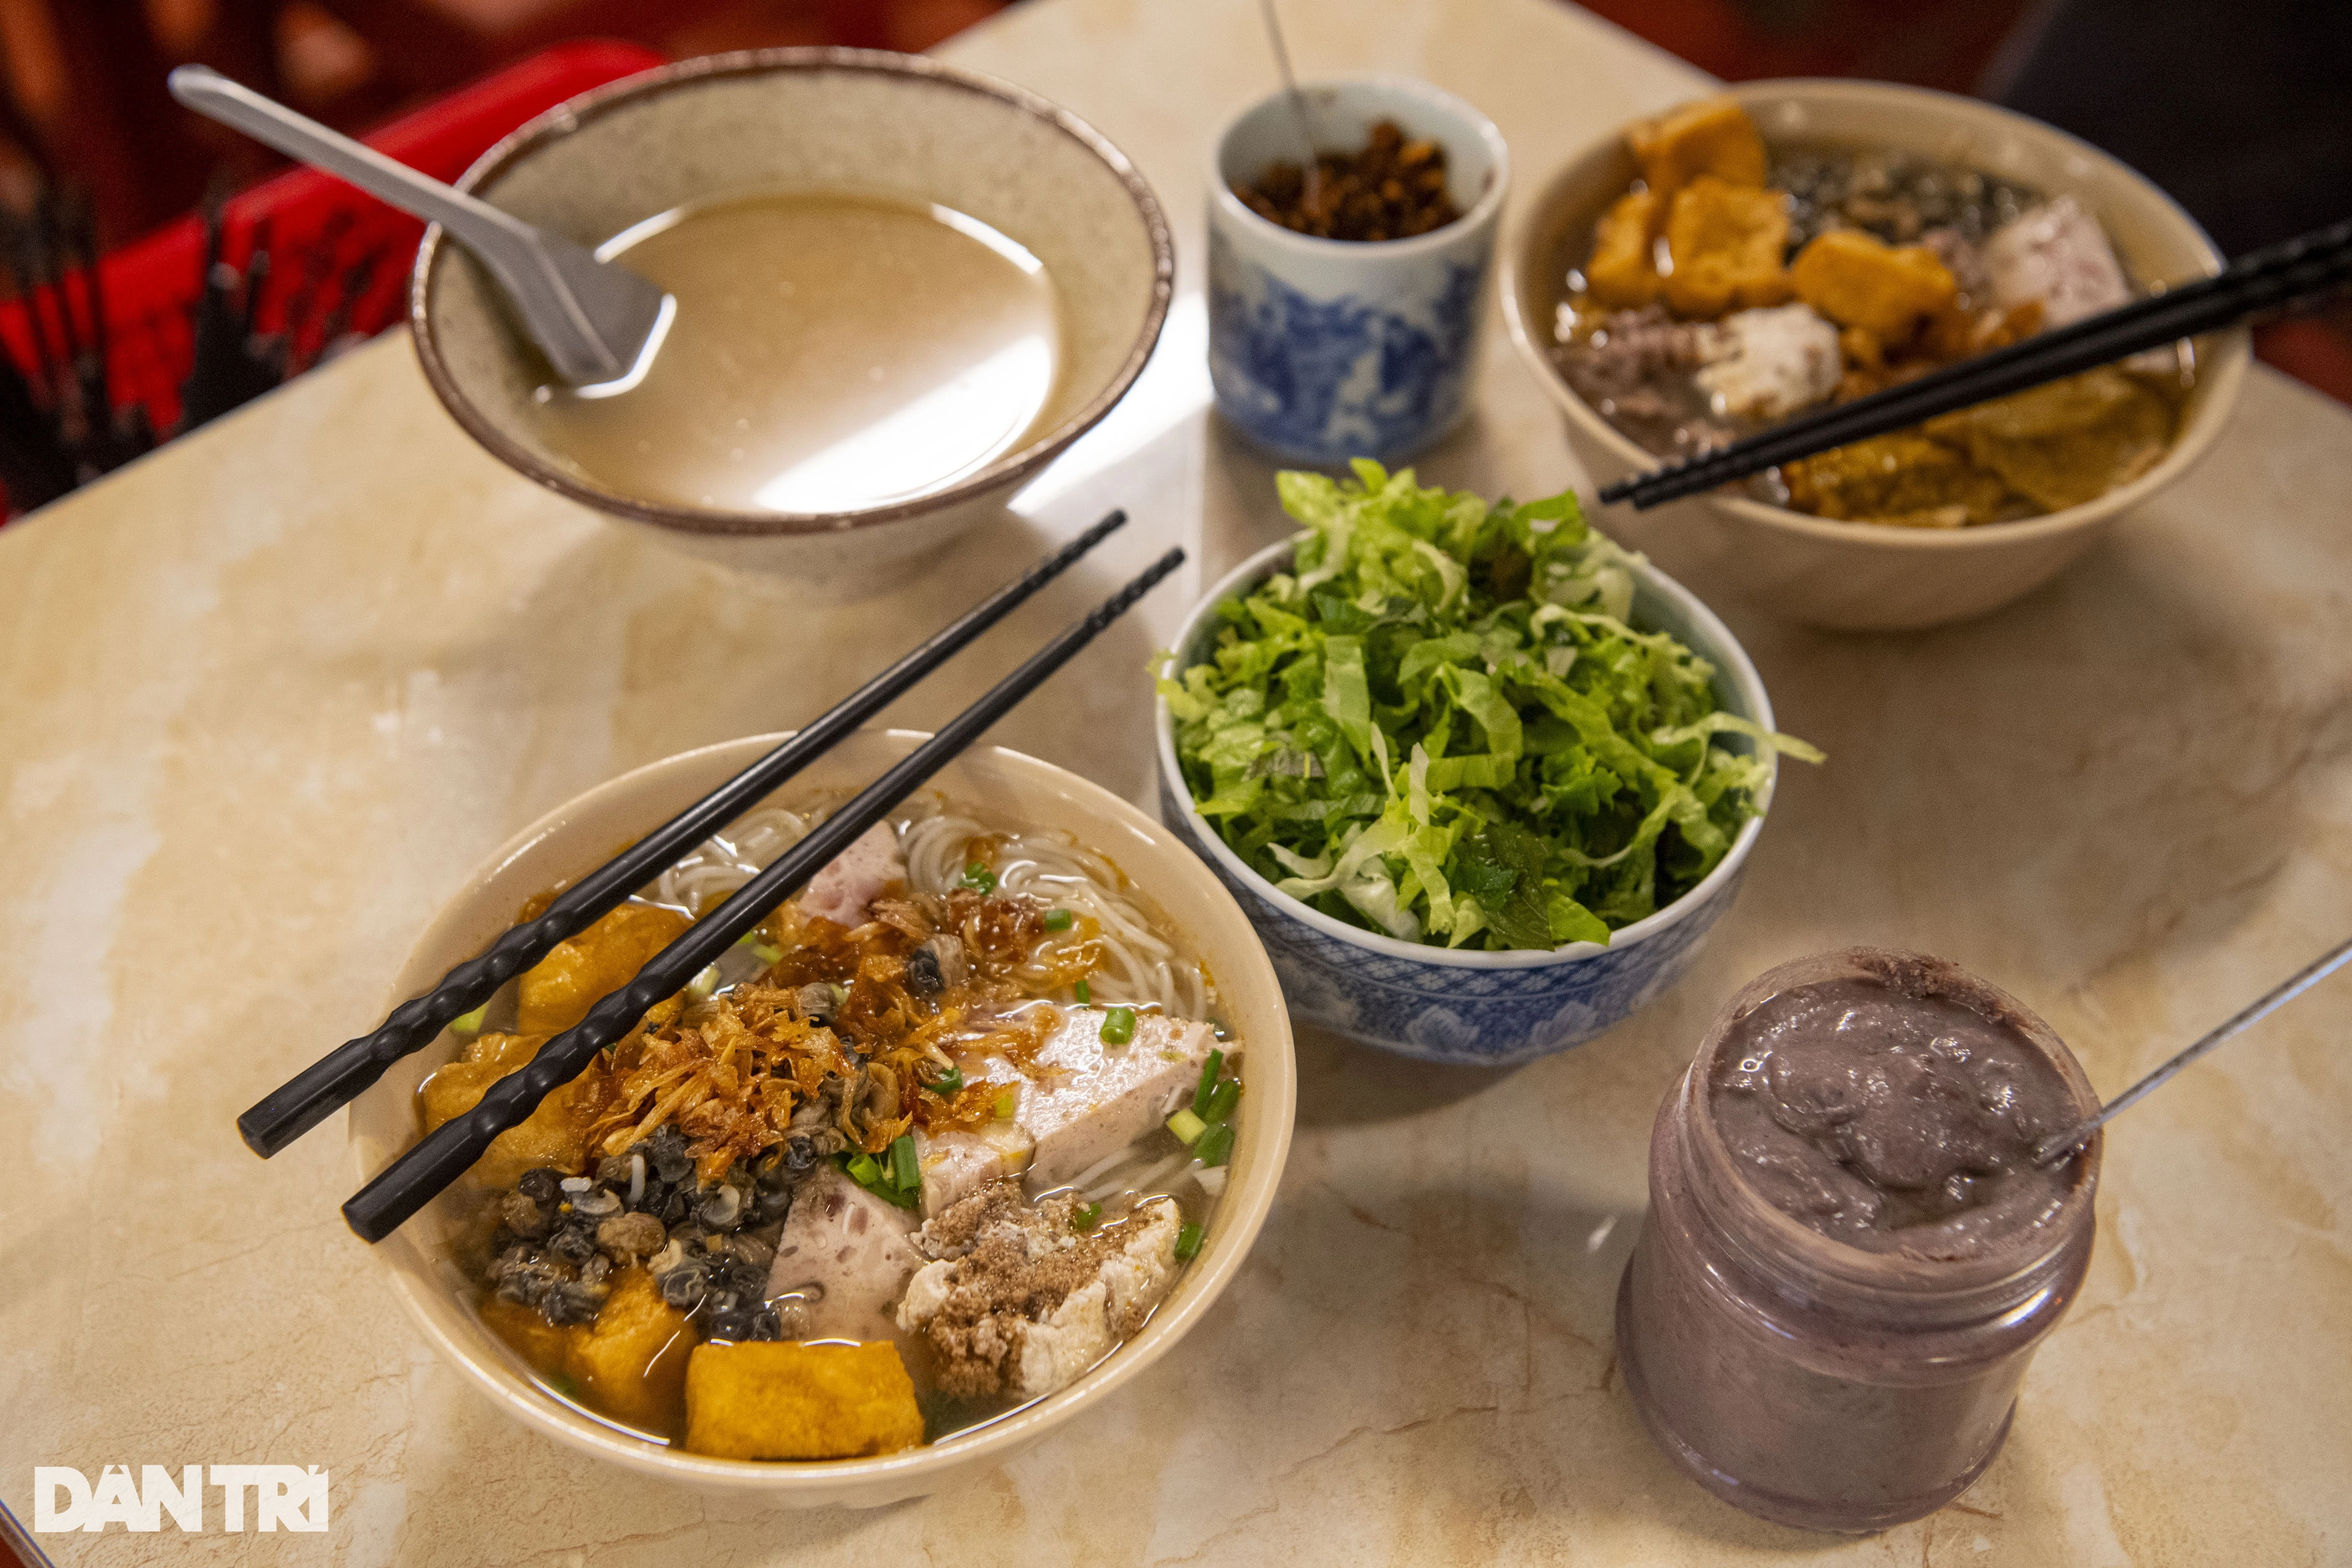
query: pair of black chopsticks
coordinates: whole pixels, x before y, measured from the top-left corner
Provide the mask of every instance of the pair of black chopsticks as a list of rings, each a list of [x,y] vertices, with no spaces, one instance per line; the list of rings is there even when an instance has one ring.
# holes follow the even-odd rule
[[[2220,274],[2145,298],[1865,396],[1801,416],[1754,436],[1601,488],[1601,502],[1630,500],[1637,510],[1680,499],[1784,463],[1910,426],[1924,420],[2264,314],[2318,301],[2352,284],[2352,218],[2236,258]]]
[[[443,1124],[388,1166],[342,1206],[346,1220],[362,1240],[380,1241],[471,1166],[500,1132],[523,1121],[551,1090],[578,1075],[597,1053],[619,1042],[654,1004],[677,992],[1076,654],[1186,558],[1181,548],[1170,550],[1093,612],[1066,629],[647,963],[627,986],[601,999],[580,1024],[545,1043],[529,1066],[495,1082],[472,1110]],[[373,1033],[347,1042],[242,1114],[237,1125],[247,1144],[265,1157],[271,1156],[373,1083],[392,1064],[434,1040],[449,1023],[486,1003],[499,986],[599,918],[719,828],[748,810],[1125,523],[1125,513],[1114,511],[1034,570],[982,603],[757,762],[558,897],[541,916],[510,929],[481,954],[455,967],[426,994],[401,1004]]]

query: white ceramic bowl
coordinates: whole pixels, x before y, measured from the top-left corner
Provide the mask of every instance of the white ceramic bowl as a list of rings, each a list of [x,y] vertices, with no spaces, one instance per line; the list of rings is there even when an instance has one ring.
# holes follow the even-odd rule
[[[1381,242],[1341,241],[1298,234],[1254,213],[1230,187],[1256,178],[1271,163],[1299,158],[1298,118],[1286,94],[1275,93],[1237,115],[1212,145],[1209,172],[1210,362],[1217,408],[1249,440],[1286,461],[1336,467],[1358,456],[1399,462],[1446,435],[1469,413],[1490,265],[1509,175],[1507,149],[1492,122],[1464,100],[1419,80],[1383,77],[1306,84],[1300,90],[1318,148],[1360,149],[1377,121],[1393,120],[1409,138],[1433,141],[1446,151],[1449,193],[1463,216],[1426,234]]]
[[[2081,555],[2120,517],[2190,470],[2227,421],[2242,380],[2250,351],[2242,329],[2199,340],[2200,378],[2172,448],[2148,473],[2085,504],[2025,521],[1946,531],[1826,520],[1720,491],[1654,509],[1662,522],[1714,535],[1750,599],[1798,620],[1840,629],[1895,629],[1927,626],[1984,614],[2040,586]],[[2000,107],[1921,88],[1874,82],[1790,79],[1748,82],[1726,89],[1749,110],[1768,141],[1797,138],[1902,150],[1972,165],[2053,195],[2073,195],[2104,223],[2128,273],[2142,283],[2183,281],[2217,272],[2222,260],[2199,226],[2161,190],[2119,161],[2054,128]],[[1636,177],[1621,132],[1614,132],[1567,163],[1505,235],[1503,299],[1512,339],[1523,361],[1561,413],[1570,445],[1597,489],[1660,461],[1611,426],[1571,388],[1551,361],[1552,310],[1567,267],[1584,254],[1598,214]]]
[[[1687,971],[1707,932],[1733,901],[1749,852],[1761,833],[1777,775],[1777,755],[1767,752],[1767,777],[1753,817],[1743,825],[1725,858],[1697,886],[1650,916],[1615,931],[1609,946],[1577,942],[1555,950],[1469,951],[1405,942],[1346,923],[1284,893],[1245,863],[1196,809],[1176,755],[1173,718],[1163,697],[1157,706],[1160,808],[1234,893],[1259,931],[1294,1016],[1364,1044],[1422,1059],[1490,1066],[1527,1061],[1592,1039],[1648,1003]],[[1763,683],[1739,644],[1714,614],[1672,578],[1644,563],[1636,569],[1632,622],[1641,630],[1666,630],[1713,665],[1718,706],[1770,730],[1775,722]],[[1287,541],[1255,553],[1212,588],[1193,608],[1174,642],[1178,669],[1203,661],[1217,630],[1215,607],[1289,564],[1294,543]],[[1747,737],[1730,736],[1728,744],[1752,751]]]
[[[375,1248],[392,1290],[433,1347],[505,1412],[580,1452],[645,1473],[709,1488],[754,1491],[786,1506],[870,1506],[929,1493],[960,1476],[1001,1462],[1134,1378],[1191,1331],[1238,1271],[1273,1200],[1289,1143],[1297,1087],[1289,1021],[1266,955],[1240,909],[1183,842],[1126,802],[1068,772],[1012,751],[987,747],[960,757],[928,787],[989,816],[1066,830],[1119,867],[1192,942],[1218,981],[1223,1017],[1244,1043],[1242,1096],[1228,1181],[1200,1251],[1141,1332],[1067,1387],[1004,1418],[927,1447],[871,1459],[762,1464],[693,1455],[626,1435],[540,1391],[517,1358],[474,1318],[464,1282],[440,1246],[452,1218],[437,1202]],[[698,749],[621,775],[548,814],[502,845],[428,927],[394,984],[391,1004],[417,994],[496,937],[527,897],[585,871],[771,749],[784,737],[768,734]],[[446,1042],[400,1063],[351,1107],[348,1137],[360,1177],[370,1180],[418,1136],[413,1091],[451,1052]],[[918,732],[870,730],[849,737],[779,795],[860,788],[921,742]]]
[[[944,205],[984,222],[1038,257],[1055,288],[1062,333],[1061,372],[1034,436],[976,472],[937,490],[884,505],[823,514],[741,512],[657,502],[614,491],[548,441],[531,399],[543,376],[485,271],[436,226],[427,230],[414,271],[410,321],[426,378],[457,421],[493,455],[540,484],[624,520],[650,526],[669,544],[728,563],[824,580],[861,574],[936,546],[983,519],[1109,411],[1139,375],[1157,342],[1172,290],[1173,247],[1163,213],[1149,186],[1120,152],[1084,121],[1025,89],[925,58],[851,49],[793,48],[707,57],[657,68],[585,93],[544,113],[486,153],[457,184],[521,218],[590,246],[685,204],[771,192],[844,191]]]

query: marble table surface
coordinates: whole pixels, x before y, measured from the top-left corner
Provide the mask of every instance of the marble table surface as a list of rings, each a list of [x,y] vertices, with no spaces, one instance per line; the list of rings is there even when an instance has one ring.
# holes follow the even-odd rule
[[[326,1046],[373,1023],[410,941],[479,858],[520,823],[616,772],[694,744],[803,721],[966,600],[1117,501],[1136,514],[1129,532],[892,714],[929,723],[1171,539],[1196,564],[1002,726],[997,737],[1145,798],[1150,767],[1139,667],[1202,581],[1283,531],[1265,465],[1207,417],[1201,297],[1203,150],[1213,125],[1270,85],[1251,0],[1031,0],[946,51],[1059,99],[1134,155],[1173,214],[1183,290],[1158,357],[1127,404],[996,522],[856,605],[688,560],[509,476],[441,415],[404,338],[389,337],[0,534],[0,1501],[29,1519],[34,1465],[289,1463],[331,1468],[327,1534],[45,1536],[58,1562],[789,1563],[2306,1563],[2352,1561],[2352,1067],[2341,978],[2194,1070],[2111,1134],[2087,1290],[2032,1366],[2007,1447],[1977,1488],[1935,1517],[1857,1542],[1759,1524],[1685,1484],[1639,1431],[1611,1355],[1611,1297],[1641,1215],[1650,1115],[1727,993],[1767,964],[1854,940],[1918,947],[1977,968],[2046,1015],[2112,1091],[2352,924],[2352,415],[2262,371],[2207,462],[2049,588],[1982,622],[1906,637],[1797,630],[1738,599],[1738,564],[1609,519],[1721,609],[1761,668],[1786,726],[1828,750],[1828,766],[1790,771],[1735,909],[1683,984],[1603,1039],[1514,1073],[1438,1070],[1305,1037],[1298,1130],[1279,1203],[1243,1276],[1192,1339],[1118,1399],[976,1483],[885,1510],[790,1513],[607,1470],[501,1419],[421,1343],[335,1212],[352,1184],[339,1120],[266,1166],[238,1145],[233,1115]],[[1285,0],[1293,48],[1313,73],[1382,68],[1426,77],[1479,103],[1509,137],[1524,190],[1580,142],[1702,86],[1691,70],[1555,0]],[[1583,481],[1492,311],[1477,420],[1421,465],[1436,481],[1531,496]]]

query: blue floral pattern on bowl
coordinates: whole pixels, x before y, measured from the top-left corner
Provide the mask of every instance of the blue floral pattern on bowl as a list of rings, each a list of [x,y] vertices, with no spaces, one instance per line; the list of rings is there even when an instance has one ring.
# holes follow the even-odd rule
[[[1156,710],[1160,814],[1231,890],[1265,945],[1294,1016],[1366,1045],[1431,1061],[1501,1066],[1523,1062],[1593,1039],[1645,1005],[1686,973],[1710,930],[1735,900],[1749,851],[1763,827],[1763,811],[1742,827],[1726,858],[1697,887],[1650,918],[1617,931],[1608,948],[1580,942],[1552,952],[1454,952],[1402,942],[1341,922],[1277,891],[1238,857],[1194,809],[1175,753],[1172,718],[1163,699]],[[1772,727],[1770,701],[1744,651],[1718,618],[1672,579],[1645,563],[1637,568],[1633,621],[1671,633],[1716,666],[1717,700],[1727,710]],[[1214,606],[1290,564],[1288,541],[1255,553],[1207,592],[1174,641],[1180,666],[1200,661],[1215,632]],[[1769,784],[1759,805],[1769,812]]]
[[[1717,918],[1733,902],[1744,867],[1712,888],[1701,906],[1646,942],[1608,949],[1579,963],[1506,969],[1453,968],[1380,952],[1323,934],[1297,917],[1293,900],[1266,897],[1262,882],[1236,876],[1202,841],[1202,826],[1162,780],[1161,816],[1205,860],[1244,909],[1265,943],[1294,1018],[1404,1056],[1439,1062],[1496,1066],[1520,1063],[1589,1041],[1645,1005],[1686,973]]]
[[[1223,234],[1213,232],[1210,309],[1211,374],[1219,407],[1226,417],[1267,448],[1302,460],[1334,463],[1359,455],[1390,458],[1411,452],[1449,429],[1465,411],[1468,378],[1486,273],[1485,259],[1441,264],[1435,292],[1391,310],[1352,294],[1318,300],[1264,269],[1242,265]]]
[[[1480,316],[1508,179],[1508,153],[1496,129],[1471,105],[1424,82],[1374,78],[1305,85],[1297,103],[1283,93],[1261,100],[1231,121],[1212,150],[1209,213],[1209,361],[1217,408],[1247,438],[1289,462],[1336,468],[1359,456],[1399,463],[1451,431],[1469,412],[1480,343]],[[1449,191],[1462,216],[1423,234],[1375,242],[1341,241],[1299,234],[1259,216],[1233,194],[1234,183],[1257,180],[1272,162],[1297,157],[1303,111],[1320,147],[1360,147],[1375,123],[1393,121],[1411,137],[1433,141],[1445,151]]]

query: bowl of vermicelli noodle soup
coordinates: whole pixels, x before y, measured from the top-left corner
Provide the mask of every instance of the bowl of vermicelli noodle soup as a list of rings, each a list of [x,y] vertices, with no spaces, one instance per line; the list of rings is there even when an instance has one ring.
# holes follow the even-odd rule
[[[928,1491],[962,1465],[1001,1458],[1167,1352],[1233,1275],[1265,1215],[1286,1146],[1293,1089],[1288,1025],[1267,959],[1230,896],[1167,831],[1097,786],[1017,752],[970,752],[856,843],[748,937],[495,1144],[466,1179],[379,1248],[403,1304],[446,1358],[512,1415],[598,1457],[702,1483],[758,1488],[791,1502],[877,1502]],[[905,732],[863,731],[570,941],[354,1103],[351,1140],[365,1176],[478,1098],[920,740]],[[773,745],[767,736],[683,754],[612,781],[518,835],[429,929],[394,990],[410,995],[609,854]]]
[[[1569,443],[1594,487],[1927,372],[2124,300],[2219,271],[2221,256],[2166,192],[2115,158],[2056,129],[1993,104],[1895,83],[1799,79],[1745,82],[1611,129],[1553,172],[1506,234],[1501,293],[1514,347],[1561,417]],[[1648,511],[1602,513],[1597,521],[1679,574],[1719,575],[1755,603],[1803,623],[1845,629],[1915,629],[1985,613],[2029,593],[2088,551],[2112,523],[2185,476],[2227,424],[2250,355],[2245,332],[2232,329],[2166,353],[2137,357]]]

